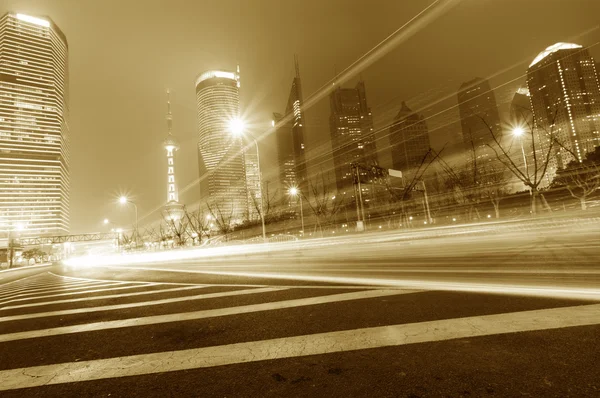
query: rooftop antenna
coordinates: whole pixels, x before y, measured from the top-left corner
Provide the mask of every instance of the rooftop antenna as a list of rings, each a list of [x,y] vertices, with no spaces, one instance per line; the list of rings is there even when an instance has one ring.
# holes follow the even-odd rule
[[[171,108],[170,95],[170,91],[168,88],[166,92],[167,94],[167,113],[166,117],[168,130],[168,135],[171,136],[172,134],[172,117]]]

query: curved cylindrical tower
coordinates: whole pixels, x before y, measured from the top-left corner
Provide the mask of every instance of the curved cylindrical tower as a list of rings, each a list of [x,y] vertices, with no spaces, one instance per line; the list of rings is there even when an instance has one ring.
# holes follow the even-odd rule
[[[242,151],[242,142],[240,137],[234,137],[229,130],[231,122],[239,117],[239,73],[212,70],[200,74],[196,80],[196,89],[198,124],[198,151],[201,200],[207,202],[220,213],[235,220],[242,218],[247,209],[247,191],[244,158]]]

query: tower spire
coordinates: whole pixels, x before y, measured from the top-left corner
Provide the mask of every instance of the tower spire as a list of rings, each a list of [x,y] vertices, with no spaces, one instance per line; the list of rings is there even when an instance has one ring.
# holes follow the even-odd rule
[[[300,78],[300,76],[299,63],[297,54],[294,54],[294,58],[295,70],[296,78]]]
[[[168,88],[166,92],[167,94],[167,113],[166,117],[168,130],[168,135],[171,136],[172,134],[172,117],[171,108],[170,95],[170,91]]]

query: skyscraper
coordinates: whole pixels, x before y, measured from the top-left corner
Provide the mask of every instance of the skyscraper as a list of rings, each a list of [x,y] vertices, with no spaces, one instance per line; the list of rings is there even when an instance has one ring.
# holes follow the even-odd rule
[[[18,227],[26,234],[38,235],[47,234],[64,234],[69,232],[69,192],[70,184],[69,165],[68,46],[65,34],[48,18],[39,18],[21,14],[8,13],[0,18],[0,231],[5,233]]]
[[[330,130],[337,189],[342,190],[351,185],[352,181],[351,163],[358,162],[368,166],[377,164],[377,157],[373,127],[373,120],[371,111],[367,104],[365,83],[361,80],[354,89],[337,87],[330,95]]]
[[[201,201],[207,201],[212,208],[226,218],[239,221],[243,218],[248,209],[248,201],[244,157],[241,137],[235,137],[230,130],[231,121],[239,118],[239,73],[213,70],[202,73],[196,80],[196,89],[198,124],[198,154]]]
[[[418,168],[422,163],[430,148],[430,143],[427,125],[423,117],[415,113],[407,106],[405,102],[402,102],[401,108],[389,130],[389,138],[392,156],[393,169],[399,170],[405,173]]]
[[[290,119],[288,122],[278,128],[276,133],[277,139],[280,181],[283,190],[293,187],[298,187],[302,192],[306,192],[307,188],[307,167],[305,157],[304,133],[305,129],[302,108],[303,102],[302,89],[298,61],[295,57],[295,73],[285,112],[285,116],[278,114],[274,114],[274,121],[278,122],[285,117]]]
[[[172,118],[170,98],[169,96],[167,103],[167,116],[166,116],[168,132],[167,138],[164,140],[163,145],[166,151],[167,161],[167,202],[164,209],[167,217],[174,220],[177,220],[181,218],[183,214],[183,206],[179,203],[178,188],[176,176],[176,157],[176,153],[179,149],[179,145],[178,140],[172,135]],[[169,95],[169,91],[167,91],[167,95]]]
[[[527,121],[531,122],[531,112],[530,93],[528,87],[519,87],[513,96],[510,106],[510,119],[512,124],[520,125],[524,125]]]
[[[589,54],[588,50],[577,44],[565,43],[557,43],[543,50],[529,66],[527,74],[527,83],[530,92],[535,129],[542,135],[552,132],[559,143],[557,158],[557,167],[564,167],[572,160],[583,160],[586,152],[593,151],[595,146],[600,145],[600,86],[594,60]]]
[[[488,81],[481,78],[476,78],[461,85],[458,94],[458,103],[464,144],[468,162],[471,167],[486,167],[491,163],[498,162],[493,152],[487,145],[494,141],[490,132],[490,128],[495,135],[499,137],[501,130],[500,119],[494,94],[490,86]]]

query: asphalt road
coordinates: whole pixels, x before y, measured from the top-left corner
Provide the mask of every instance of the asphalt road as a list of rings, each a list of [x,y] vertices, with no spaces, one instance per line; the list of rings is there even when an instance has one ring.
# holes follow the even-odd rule
[[[592,222],[574,226],[564,223],[434,229],[406,234],[393,232],[277,245],[207,249],[192,256],[177,251],[170,259],[154,260],[144,257],[120,257],[119,261],[89,258],[18,280],[0,285],[0,397],[106,396],[185,397],[256,397],[271,396],[330,397],[549,396],[596,397],[600,395],[597,367],[600,359],[599,225]]]

